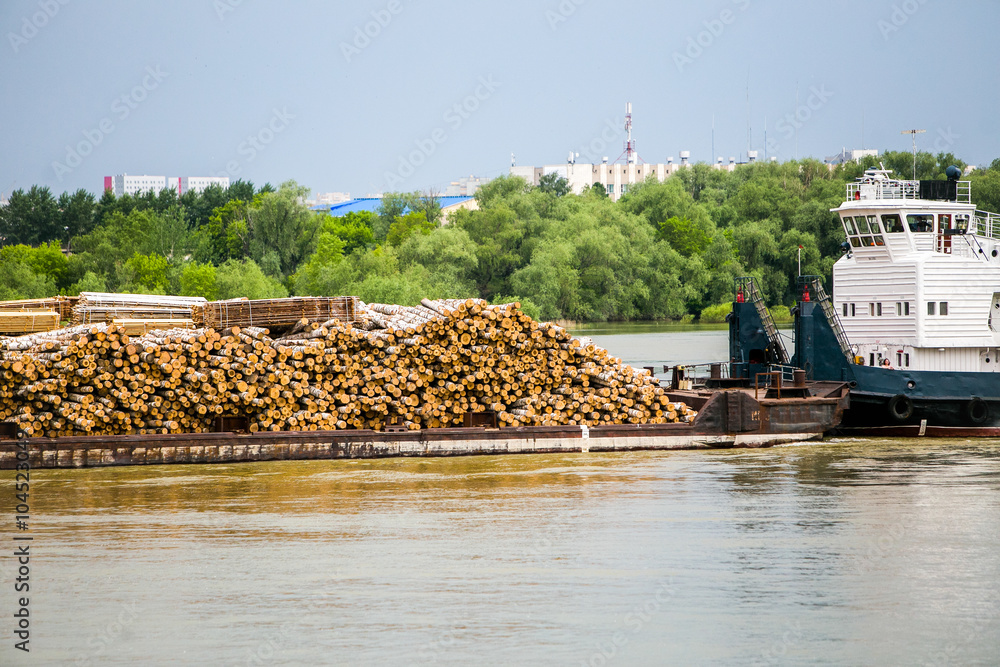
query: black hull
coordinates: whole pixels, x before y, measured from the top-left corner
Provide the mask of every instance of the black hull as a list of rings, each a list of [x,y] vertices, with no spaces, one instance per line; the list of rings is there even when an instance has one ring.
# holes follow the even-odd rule
[[[843,426],[849,428],[911,426],[959,427],[964,428],[1000,428],[1000,400],[927,396],[911,398],[904,394],[894,400],[894,396],[872,395],[859,391],[860,384],[858,389],[852,390],[850,395],[851,401],[850,409],[845,412]]]
[[[963,429],[962,434],[995,436],[1000,425],[1000,373],[963,371],[921,371],[852,364],[849,343],[840,330],[835,311],[824,301],[800,301],[795,310],[795,352],[790,365],[804,370],[809,381],[846,382],[850,388],[850,408],[845,412],[841,432],[859,432],[864,429],[876,430],[899,429],[903,432],[920,431],[920,435],[938,434],[938,429]],[[750,378],[760,371],[743,351],[755,349],[753,335],[759,335],[763,328],[749,304],[736,303],[730,325],[732,376]],[[750,323],[741,328],[734,325],[745,321]]]

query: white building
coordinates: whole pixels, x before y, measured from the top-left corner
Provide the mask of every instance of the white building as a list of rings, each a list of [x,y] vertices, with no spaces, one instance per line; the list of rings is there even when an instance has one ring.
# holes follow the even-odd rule
[[[178,194],[181,195],[187,192],[192,191],[199,194],[211,185],[217,185],[224,190],[228,188],[230,184],[230,177],[209,177],[178,177],[171,179],[173,183],[177,183]]]
[[[351,200],[350,194],[345,192],[331,192],[327,193],[316,193],[314,203],[316,205],[331,205],[343,203]]]
[[[442,194],[445,196],[453,196],[457,197],[474,196],[479,189],[488,183],[491,179],[487,177],[476,177],[471,175],[451,182]]]
[[[541,167],[523,166],[511,166],[509,175],[522,177],[534,186],[539,185],[541,177],[553,173],[567,180],[573,193],[579,194],[586,188],[596,184],[603,186],[609,198],[616,202],[632,185],[645,181],[648,177],[653,177],[662,182],[681,169],[689,166],[690,155],[688,151],[681,151],[681,163],[675,164],[669,157],[667,163],[651,164],[634,162],[609,164],[606,159],[600,164],[579,164],[572,162],[560,165],[545,165]]]
[[[106,176],[104,180],[104,189],[112,191],[115,196],[120,197],[126,194],[133,196],[151,191],[157,193],[166,188],[176,189],[179,195],[189,191],[199,193],[212,184],[216,184],[225,189],[229,187],[230,182],[228,177],[169,177],[160,176],[119,174],[114,176]]]
[[[112,191],[115,196],[120,197],[127,194],[132,196],[150,191],[158,193],[167,187],[167,178],[163,176],[137,175],[120,174],[115,176],[105,176],[104,189]]]
[[[845,147],[840,153],[826,158],[825,162],[829,164],[842,164],[851,161],[857,162],[866,157],[878,157],[878,149],[857,149],[847,150]]]

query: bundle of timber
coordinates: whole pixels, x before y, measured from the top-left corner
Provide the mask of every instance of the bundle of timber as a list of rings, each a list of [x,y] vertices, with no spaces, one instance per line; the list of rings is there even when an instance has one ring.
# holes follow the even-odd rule
[[[95,324],[0,340],[0,421],[15,422],[26,435],[141,434],[209,431],[216,416],[247,418],[251,431],[368,428],[379,430],[392,423],[409,429],[460,425],[467,412],[493,411],[502,426],[538,425],[690,422],[696,414],[682,403],[672,403],[647,371],[637,371],[592,344],[583,344],[557,325],[534,322],[514,304],[491,306],[480,300],[430,302],[418,307],[357,303],[358,326],[338,319],[299,322],[282,338],[271,338],[265,328],[232,326],[226,329],[170,329],[131,337],[115,324]]]
[[[193,310],[193,317],[196,324],[206,327],[217,328],[256,326],[274,326],[291,325],[302,319],[319,322],[335,319],[347,322],[354,321],[356,317],[358,301],[357,297],[293,297],[274,299],[217,301],[198,305]]]
[[[82,292],[72,310],[72,324],[110,323],[117,319],[168,320],[173,319],[188,320],[192,319],[192,307],[206,303],[206,298],[200,297]]]
[[[79,297],[57,296],[45,298],[8,301],[0,301],[0,312],[16,311],[51,310],[56,312],[60,320],[68,318]]]
[[[54,310],[31,309],[33,310],[0,310],[0,334],[23,334],[47,331],[57,328],[60,320],[59,313]]]

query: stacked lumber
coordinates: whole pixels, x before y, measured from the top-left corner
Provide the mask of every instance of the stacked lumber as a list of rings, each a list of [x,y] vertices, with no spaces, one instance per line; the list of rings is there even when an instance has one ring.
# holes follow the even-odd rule
[[[51,330],[57,328],[60,320],[59,313],[55,310],[30,309],[32,310],[0,310],[0,334],[22,334],[33,333]]]
[[[192,316],[192,307],[206,303],[204,297],[191,297],[133,294],[123,294],[82,292],[72,310],[72,324],[110,323],[117,319],[148,320],[190,320]]]
[[[28,436],[147,434],[209,431],[216,416],[247,418],[251,431],[368,428],[380,430],[391,423],[409,429],[460,425],[467,412],[495,411],[502,426],[688,422],[696,415],[682,403],[670,402],[654,379],[550,323],[538,323],[521,312],[517,304],[490,306],[479,300],[426,302],[417,308],[357,303],[358,324],[333,318],[322,322],[301,319],[281,338],[271,338],[267,329],[255,326],[154,331],[135,337],[116,324],[93,324],[0,340],[0,420],[15,423]]]
[[[76,303],[79,297],[57,296],[47,298],[4,301],[0,301],[0,312],[8,311],[53,310],[57,312],[60,319],[68,319],[71,313],[73,307]]]
[[[201,326],[212,328],[259,326],[269,327],[292,324],[304,318],[316,322],[323,322],[333,319],[348,321],[355,321],[358,302],[357,297],[294,297],[275,299],[217,301],[196,305],[193,310],[193,320]]]

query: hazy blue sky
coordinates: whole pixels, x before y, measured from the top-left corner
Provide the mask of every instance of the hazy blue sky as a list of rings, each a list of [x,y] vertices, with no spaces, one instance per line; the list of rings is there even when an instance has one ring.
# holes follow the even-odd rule
[[[580,162],[622,154],[624,104],[631,100],[639,156],[655,163],[690,149],[693,160],[711,161],[713,114],[716,156],[743,156],[747,149],[747,81],[753,149],[784,160],[797,155],[822,158],[863,144],[869,148],[909,150],[911,141],[900,130],[920,127],[919,149],[949,150],[975,165],[1000,157],[1000,1],[937,0],[644,2],[584,0],[477,2],[382,0],[354,2],[270,2],[263,0],[174,0],[163,2],[56,0],[4,0],[0,5],[3,150],[0,159],[0,193],[44,183],[57,193],[82,187],[100,193],[105,174],[229,175],[261,183],[295,179],[315,192],[440,189],[462,175],[494,176],[507,172],[512,151],[521,165],[564,162],[571,148],[581,153]]]

